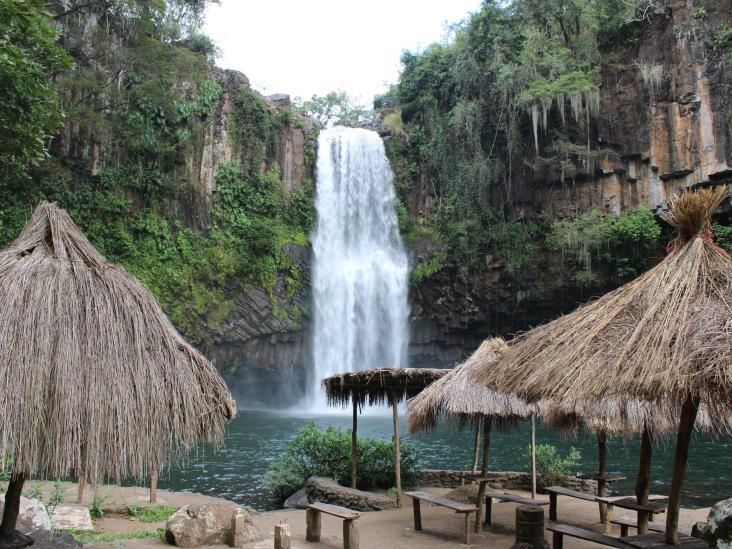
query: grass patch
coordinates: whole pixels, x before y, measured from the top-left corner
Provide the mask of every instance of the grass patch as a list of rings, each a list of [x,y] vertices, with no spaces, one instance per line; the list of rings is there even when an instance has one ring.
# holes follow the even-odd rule
[[[171,515],[175,513],[177,509],[173,507],[156,505],[144,507],[142,506],[132,505],[126,507],[127,514],[134,520],[146,523],[159,522],[167,520]]]
[[[74,530],[62,530],[62,532],[71,535],[78,543],[85,544],[103,542],[112,542],[120,540],[133,539],[144,539],[157,538],[164,539],[165,535],[165,531],[163,528],[154,530],[137,532],[120,532],[116,533],[102,532],[94,532]]]

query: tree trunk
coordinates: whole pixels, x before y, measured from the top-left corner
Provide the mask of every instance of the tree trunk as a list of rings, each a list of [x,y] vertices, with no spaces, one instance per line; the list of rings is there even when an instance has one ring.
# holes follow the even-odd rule
[[[603,431],[597,434],[598,446],[598,465],[597,496],[607,496],[607,460],[607,440],[606,433]],[[603,503],[599,503],[599,512],[601,522],[606,533],[609,531],[609,525],[607,508],[607,504]]]
[[[357,424],[358,404],[357,399],[353,395],[353,408],[352,429],[351,462],[351,487],[356,489],[357,483]]]
[[[20,499],[25,479],[25,475],[21,473],[13,476],[9,482],[5,498],[5,502],[2,520],[0,524],[0,549],[15,549],[29,546],[33,543],[33,539],[28,536],[17,531],[16,527],[20,506]]]
[[[481,425],[485,418],[479,419],[481,420],[476,420],[475,429],[474,446],[473,459],[471,471],[472,475],[475,475],[477,472],[478,463],[480,452],[480,435]]]
[[[532,413],[531,418],[531,465],[532,487],[532,499],[536,498],[537,487],[536,468],[536,419],[535,414]]]
[[[672,545],[678,545],[678,522],[683,483],[688,459],[688,451],[690,439],[696,419],[699,403],[699,398],[688,395],[682,407],[676,447],[671,486],[667,511],[666,534],[666,543]]]
[[[481,471],[481,476],[485,477],[488,472],[488,465],[490,453],[490,435],[492,427],[492,418],[486,417],[483,421],[483,451]]]
[[[396,392],[393,388],[390,393],[390,398],[392,407],[393,415],[394,441],[395,463],[395,485],[397,492],[397,506],[401,507],[401,481],[400,458],[400,444],[399,423],[397,401]]]
[[[639,468],[635,486],[635,490],[637,502],[643,505],[647,504],[650,490],[650,473],[652,454],[652,448],[650,434],[646,425],[644,427],[641,443]],[[648,513],[637,513],[637,519],[638,535],[644,535],[648,533],[648,524],[649,520]]]

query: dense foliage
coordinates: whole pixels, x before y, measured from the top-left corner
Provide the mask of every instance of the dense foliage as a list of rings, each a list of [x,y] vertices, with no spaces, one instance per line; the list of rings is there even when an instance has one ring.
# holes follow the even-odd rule
[[[309,100],[295,99],[295,110],[301,114],[315,119],[324,127],[336,125],[354,127],[369,120],[370,112],[362,105],[357,102],[344,91],[332,91],[323,96],[313,95]]]
[[[576,447],[570,447],[565,456],[561,455],[557,447],[551,444],[538,444],[535,451],[536,455],[536,467],[537,483],[543,487],[561,485],[566,476],[577,474],[576,467],[581,463],[581,453]],[[531,473],[531,451],[530,447],[524,456],[527,462],[527,472]]]
[[[323,431],[311,423],[301,429],[295,439],[289,443],[287,449],[272,465],[266,476],[267,485],[280,497],[285,498],[304,486],[310,476],[321,476],[333,478],[341,484],[350,486],[351,478],[351,431],[330,427]],[[395,468],[393,443],[361,436],[358,440],[358,487],[364,489],[377,487],[387,489],[393,486]],[[413,446],[401,442],[401,460],[402,482],[407,486],[414,480],[416,461],[416,454]]]

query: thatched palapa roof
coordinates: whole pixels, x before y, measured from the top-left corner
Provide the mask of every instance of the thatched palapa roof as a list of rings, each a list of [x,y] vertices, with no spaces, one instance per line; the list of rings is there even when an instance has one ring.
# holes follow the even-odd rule
[[[617,395],[621,398],[632,396],[645,400],[666,400],[678,402],[688,397],[703,400],[711,393],[715,397],[707,405],[732,404],[732,258],[711,240],[710,216],[726,196],[726,188],[715,188],[682,194],[674,199],[665,217],[680,232],[671,252],[663,261],[635,280],[569,314],[517,337],[501,359],[481,370],[476,378],[491,386],[534,400],[545,398],[577,400]]]
[[[440,379],[434,382],[408,402],[409,431],[422,431],[434,429],[440,416],[457,421],[460,426],[480,420],[485,417],[491,418],[499,429],[512,425],[536,412],[536,405],[530,405],[513,395],[509,395],[475,382],[471,375],[486,361],[491,361],[507,350],[507,345],[502,338],[493,338],[483,342],[477,350],[464,362],[456,366]]]
[[[224,421],[236,415],[235,403],[214,366],[180,336],[149,291],[123,269],[107,261],[82,234],[67,214],[54,204],[41,203],[17,239],[0,253],[0,405],[0,457],[13,456],[13,472],[50,478],[84,475],[93,483],[107,476],[118,481],[131,476],[141,480],[171,461],[180,460],[192,446],[201,441],[222,442]]]
[[[390,401],[390,393],[394,393],[398,402],[413,397],[434,381],[446,374],[449,370],[425,368],[379,368],[334,375],[324,379],[322,383],[327,395],[328,404],[335,406],[345,406],[354,401],[361,407],[368,402],[369,405],[380,404]]]

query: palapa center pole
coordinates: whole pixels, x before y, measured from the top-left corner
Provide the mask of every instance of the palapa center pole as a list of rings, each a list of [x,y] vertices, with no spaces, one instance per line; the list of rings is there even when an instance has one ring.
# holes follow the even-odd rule
[[[598,446],[598,462],[597,495],[602,497],[607,495],[607,437],[605,431],[601,431],[597,434]],[[600,520],[606,532],[609,530],[608,511],[607,504],[603,503],[599,503],[599,508]]]
[[[688,395],[682,407],[676,446],[671,486],[667,511],[666,531],[665,540],[667,544],[678,545],[678,522],[682,491],[688,458],[688,449],[691,436],[696,419],[700,398]]]
[[[532,495],[532,499],[536,499],[537,486],[536,469],[536,417],[535,413],[531,413],[531,465]]]
[[[474,475],[477,473],[478,462],[480,453],[480,438],[481,426],[484,420],[483,417],[475,422],[475,427],[474,446],[472,466],[471,470],[471,474]]]
[[[490,435],[492,427],[492,419],[489,417],[485,417],[483,420],[483,451],[481,471],[481,476],[485,477],[488,472],[488,467],[490,452]]]
[[[11,476],[5,496],[5,502],[2,519],[0,526],[0,549],[15,549],[30,546],[34,541],[32,538],[16,530],[16,526],[20,508],[20,500],[25,479],[25,473],[19,473]]]
[[[357,483],[357,425],[358,403],[355,395],[352,396],[353,406],[351,452],[351,487],[356,489]]]
[[[650,434],[647,425],[644,424],[643,432],[641,442],[639,468],[635,486],[635,491],[637,503],[645,506],[648,502],[650,490],[650,475],[652,456],[652,447]],[[637,527],[639,535],[644,535],[648,533],[649,519],[648,513],[640,512],[637,515]]]
[[[397,492],[397,506],[401,507],[401,482],[400,459],[400,445],[399,422],[397,403],[397,397],[396,390],[392,388],[390,391],[390,399],[392,408],[393,416],[394,442],[395,464],[395,485]]]

